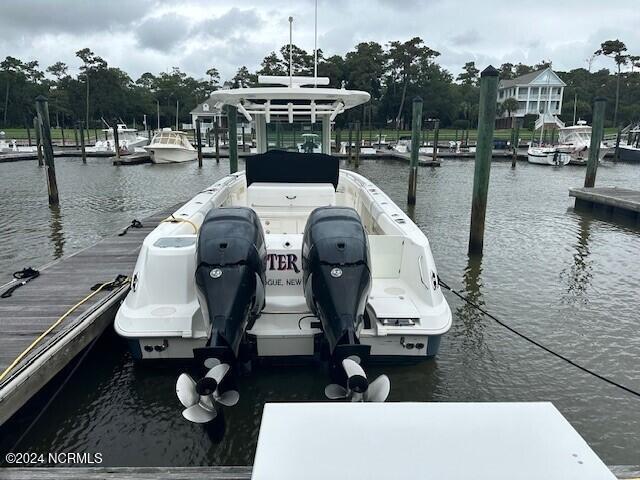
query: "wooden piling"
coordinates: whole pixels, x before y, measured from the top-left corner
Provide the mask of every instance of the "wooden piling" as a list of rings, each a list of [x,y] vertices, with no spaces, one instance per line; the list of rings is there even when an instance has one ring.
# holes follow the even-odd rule
[[[615,148],[614,161],[619,161],[620,157],[620,145],[622,133],[622,128],[623,127],[619,126],[617,132]]]
[[[437,161],[438,155],[439,132],[439,126],[440,120],[435,120],[434,127],[434,131],[433,150],[432,159],[434,162]]]
[[[113,134],[114,142],[115,155],[117,160],[121,159],[120,158],[119,137],[118,135],[117,120],[114,120]]]
[[[348,127],[348,153],[347,157],[348,163],[351,163],[352,159],[352,154],[353,148],[352,150],[353,136],[353,124],[349,122]]]
[[[237,108],[233,106],[227,106],[228,125],[229,141],[229,155],[230,173],[235,173],[238,169],[238,162],[237,139]]]
[[[198,164],[199,168],[202,168],[203,162],[202,148],[201,135],[201,121],[198,117],[195,122],[196,129],[195,127],[196,137],[197,146]]]
[[[602,142],[604,130],[604,120],[606,103],[606,99],[603,97],[596,97],[594,103],[592,121],[592,133],[584,185],[585,188],[594,187],[595,183],[601,142]]]
[[[215,153],[216,163],[219,164],[220,162],[220,143],[219,126],[217,122],[215,122],[214,125],[214,133]]]
[[[514,123],[513,127],[512,152],[512,165],[511,163],[512,169],[516,167],[518,153],[519,139],[520,122],[514,115],[513,119],[513,123]]]
[[[341,132],[340,128],[337,128],[335,132],[335,137],[336,153],[341,153]]]
[[[245,128],[244,121],[241,128],[242,142],[242,151],[244,152],[246,151],[245,136]],[[294,146],[295,144],[295,129],[294,131]]]
[[[48,193],[49,205],[59,205],[59,198],[55,170],[53,148],[52,146],[47,98],[40,94],[36,99],[37,122],[39,126],[47,176]]]
[[[382,128],[379,128],[378,135],[378,149],[381,149],[382,133]]]
[[[416,201],[417,177],[417,171],[420,143],[420,137],[422,122],[422,113],[423,101],[421,97],[416,97],[413,99],[412,110],[412,136],[411,141],[410,164],[408,195],[407,201],[409,205],[415,205]]]
[[[493,144],[493,139],[497,102],[497,89],[499,77],[499,73],[494,67],[489,66],[481,73],[478,124],[476,148],[474,178],[469,245],[469,254],[482,254],[483,250],[484,231],[487,200]]]
[[[61,131],[62,143],[62,147],[64,147],[66,142],[65,143],[64,127],[64,123],[62,123],[60,127]]]
[[[83,164],[86,164],[86,156],[85,141],[84,134],[80,134],[81,151],[81,155]],[[82,133],[84,130],[83,122],[81,121],[79,122],[78,123],[78,127]]]
[[[31,131],[30,127],[28,122],[24,122],[26,123],[26,127],[28,140],[28,146],[32,146]]]
[[[361,124],[359,120],[355,122],[355,156],[354,163],[356,168],[359,167],[360,154],[361,144]]]
[[[74,132],[75,148],[79,148],[79,142],[77,126],[77,121],[76,121],[73,128]]]
[[[37,116],[33,118],[34,132],[35,136],[37,152],[38,166],[44,166],[42,147],[41,130],[39,121]]]

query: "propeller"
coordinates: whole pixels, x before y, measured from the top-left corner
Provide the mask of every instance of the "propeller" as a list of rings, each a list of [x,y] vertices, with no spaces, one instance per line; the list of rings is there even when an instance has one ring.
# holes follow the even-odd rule
[[[233,389],[220,393],[218,387],[230,369],[230,365],[221,363],[216,359],[207,359],[204,364],[210,369],[204,377],[196,382],[190,375],[183,373],[179,376],[176,385],[176,392],[179,400],[186,409],[181,413],[188,420],[195,423],[208,423],[217,417],[216,404],[230,407],[236,405],[239,400],[239,393]]]
[[[349,357],[342,360],[342,365],[347,376],[346,387],[338,384],[330,384],[325,389],[325,393],[326,397],[333,400],[340,399],[346,399],[353,402],[385,402],[390,392],[390,380],[385,374],[381,375],[372,382],[368,382],[365,372],[359,364],[359,357]]]

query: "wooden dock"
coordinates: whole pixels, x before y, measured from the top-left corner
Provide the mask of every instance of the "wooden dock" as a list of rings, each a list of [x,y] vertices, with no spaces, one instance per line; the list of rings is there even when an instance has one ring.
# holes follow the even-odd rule
[[[142,220],[143,228],[130,228],[125,236],[113,235],[83,250],[53,262],[39,269],[41,275],[15,291],[9,298],[0,298],[0,372],[4,372],[23,351],[50,326],[73,306],[91,293],[92,286],[114,280],[118,274],[131,275],[144,237],[161,221],[177,209],[176,205]],[[0,382],[0,426],[9,418],[95,338],[101,333],[112,320],[120,301],[128,290],[128,283],[111,291],[101,291],[67,317],[15,366]],[[13,279],[0,287],[2,293],[17,282]]]
[[[205,466],[202,467],[68,467],[43,468],[39,467],[29,468],[0,468],[0,477],[4,480],[247,480],[251,478],[252,466]]]
[[[579,210],[588,210],[613,216],[614,217],[622,217],[633,222],[640,222],[640,191],[633,190],[615,187],[595,187],[591,188],[573,188],[569,190],[569,196],[575,197],[575,208]]]
[[[80,467],[54,467],[50,468],[32,467],[0,468],[0,477],[4,480],[251,480],[252,466],[213,466],[189,467]],[[640,480],[640,466],[625,466],[608,466],[617,479],[624,480]],[[336,472],[336,478],[341,478],[338,472]],[[516,471],[513,478],[519,478]]]

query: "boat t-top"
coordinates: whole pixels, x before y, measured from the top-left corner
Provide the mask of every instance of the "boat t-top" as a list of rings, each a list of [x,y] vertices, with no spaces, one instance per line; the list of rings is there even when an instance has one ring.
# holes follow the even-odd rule
[[[171,130],[171,128],[165,128],[155,135],[148,146],[143,147],[150,153],[151,161],[156,164],[173,163],[178,163],[196,160],[197,156],[197,151],[189,141],[186,132]]]
[[[136,129],[132,128],[128,128],[126,124],[122,123],[116,125],[118,133],[118,142],[121,150],[132,154],[136,148],[142,147],[148,144],[148,139],[140,135]],[[95,151],[115,151],[115,142],[113,128],[102,129],[103,137],[102,139],[97,140],[93,149]]]
[[[328,78],[260,77],[259,82],[274,85],[216,91],[211,95],[218,107],[233,106],[250,122],[254,122],[258,154],[246,157],[246,171],[232,173],[194,196],[146,237],[132,275],[131,289],[116,315],[115,330],[128,341],[135,358],[146,360],[192,359],[205,373],[197,380],[185,373],[179,376],[176,389],[186,419],[203,424],[214,419],[218,405],[232,406],[238,401],[239,393],[233,389],[233,372],[256,361],[320,360],[327,363],[334,382],[324,392],[328,398],[367,401],[385,401],[391,385],[385,374],[370,382],[362,367],[369,361],[407,362],[425,360],[437,354],[442,336],[451,328],[452,314],[439,285],[437,270],[427,238],[408,216],[376,185],[358,173],[339,169],[339,158],[330,155],[331,123],[340,113],[370,100],[367,92],[327,88]],[[315,130],[320,153],[297,152],[293,137],[286,132]],[[268,148],[277,133],[286,133],[280,138],[291,138],[290,151]]]

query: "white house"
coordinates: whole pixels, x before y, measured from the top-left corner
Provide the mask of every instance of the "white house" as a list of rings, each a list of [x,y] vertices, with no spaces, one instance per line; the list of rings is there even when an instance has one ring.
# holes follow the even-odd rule
[[[543,113],[547,116],[555,116],[561,114],[563,95],[565,84],[551,68],[541,70],[523,75],[512,79],[499,81],[498,102],[502,103],[508,98],[515,98],[518,102],[518,109],[515,113],[515,117],[523,117],[528,114],[537,115]],[[506,118],[510,115],[506,111],[502,113],[502,118]]]

